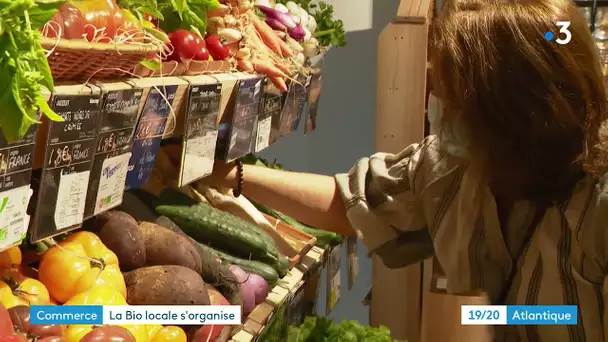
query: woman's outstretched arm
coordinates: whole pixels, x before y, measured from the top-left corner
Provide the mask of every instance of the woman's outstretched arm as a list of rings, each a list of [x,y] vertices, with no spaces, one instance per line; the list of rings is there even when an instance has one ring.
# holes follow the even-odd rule
[[[243,178],[244,182],[242,190],[244,195],[258,202],[281,212],[297,220],[314,227],[347,236],[356,234],[355,233],[346,215],[345,207],[334,178],[329,176],[276,170],[258,166],[244,165]],[[236,169],[233,164],[217,165],[210,180],[214,184],[234,189],[236,185]]]

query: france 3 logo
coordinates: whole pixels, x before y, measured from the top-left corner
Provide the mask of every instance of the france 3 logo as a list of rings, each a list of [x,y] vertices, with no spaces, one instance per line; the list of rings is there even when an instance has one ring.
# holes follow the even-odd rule
[[[551,41],[555,40],[556,44],[564,45],[568,44],[572,40],[572,35],[569,29],[570,25],[570,21],[556,21],[556,25],[559,29],[557,36],[552,32],[545,32],[544,36],[547,41]]]

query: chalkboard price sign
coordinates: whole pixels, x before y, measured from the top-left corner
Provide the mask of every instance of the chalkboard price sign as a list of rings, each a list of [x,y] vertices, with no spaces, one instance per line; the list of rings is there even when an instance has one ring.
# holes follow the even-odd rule
[[[85,208],[85,219],[120,205],[122,201],[131,152],[132,139],[139,112],[138,112],[143,92],[143,89],[123,89],[104,93],[102,97],[102,108],[97,137],[94,161],[90,179]]]
[[[58,95],[53,98],[52,106],[56,113],[63,118],[65,122],[50,122],[48,132],[44,163],[42,170],[31,239],[35,242],[48,238],[77,227],[83,222],[87,190],[82,184],[88,184],[96,143],[96,130],[98,125],[100,109],[100,100],[98,95]]]
[[[9,143],[5,140],[4,136],[0,133],[0,222],[4,222],[0,227],[0,249],[5,248],[21,241],[27,231],[29,220],[26,211],[30,195],[30,180],[32,168],[33,155],[35,147],[34,140],[37,129],[40,125],[33,125],[22,139]]]
[[[219,136],[216,154],[228,161],[234,160],[254,151],[254,147],[257,125],[257,121],[263,94],[264,78],[257,77],[239,81],[238,90],[233,112],[223,120],[219,127]]]
[[[186,185],[211,173],[213,168],[216,145],[218,133],[217,123],[220,107],[222,86],[220,82],[215,84],[191,85],[184,129],[185,134],[184,136],[182,157],[180,170],[179,187]]]
[[[264,94],[257,127],[255,152],[259,152],[261,151],[273,143],[278,133],[278,127],[274,128],[272,123],[276,121],[276,122],[280,123],[280,116],[283,103],[283,98],[281,93],[267,78],[264,90]]]
[[[177,85],[158,88],[160,89],[152,88],[149,93],[134,134],[132,152],[129,164],[129,168],[126,180],[126,188],[129,189],[139,188],[147,182],[153,169],[157,154],[160,149],[160,144],[166,127],[171,106],[175,97]]]

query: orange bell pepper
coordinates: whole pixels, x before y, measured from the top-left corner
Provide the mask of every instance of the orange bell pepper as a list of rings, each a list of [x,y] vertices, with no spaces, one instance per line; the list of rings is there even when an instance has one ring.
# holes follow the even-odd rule
[[[65,303],[75,296],[100,285],[110,287],[126,298],[126,287],[124,279],[119,267],[117,256],[103,244],[96,234],[85,231],[81,231],[72,235],[57,245],[52,247],[43,254],[39,268],[39,279],[47,288],[52,298],[59,303]]]
[[[21,250],[18,246],[15,246],[0,252],[0,269],[6,269],[10,268],[17,267],[21,264],[22,259],[22,255]]]
[[[15,270],[16,271],[4,272],[0,278],[0,302],[8,309],[9,309],[15,306],[23,305],[27,306],[34,305],[48,305],[50,302],[50,297],[47,288],[38,280],[26,277]]]

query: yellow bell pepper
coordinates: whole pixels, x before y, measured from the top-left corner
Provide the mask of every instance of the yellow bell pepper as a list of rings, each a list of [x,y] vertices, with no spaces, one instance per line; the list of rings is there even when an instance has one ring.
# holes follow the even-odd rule
[[[47,288],[52,298],[59,303],[65,303],[75,296],[96,286],[102,285],[112,288],[126,298],[126,287],[124,278],[119,268],[117,256],[103,244],[97,235],[86,231],[82,231],[74,234],[45,252],[42,257],[39,268],[39,279]]]
[[[150,342],[187,342],[187,336],[183,329],[175,326],[167,326],[159,330],[156,334],[151,340]]]
[[[4,305],[5,308],[9,309],[15,306],[23,305],[27,306],[34,305],[48,305],[50,302],[50,298],[49,293],[45,286],[38,280],[26,277],[15,271],[4,275],[0,279],[0,303]]]

